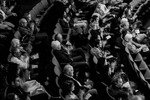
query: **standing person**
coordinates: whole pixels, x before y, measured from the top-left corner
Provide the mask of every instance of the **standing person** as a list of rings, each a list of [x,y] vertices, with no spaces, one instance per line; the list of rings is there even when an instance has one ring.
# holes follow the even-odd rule
[[[54,33],[55,26],[59,18],[63,18],[64,10],[65,12],[66,7],[65,7],[68,2],[68,0],[56,0],[51,7],[47,12],[41,21],[40,26],[40,32],[46,32],[47,33],[50,40],[51,41],[52,40],[52,36]]]

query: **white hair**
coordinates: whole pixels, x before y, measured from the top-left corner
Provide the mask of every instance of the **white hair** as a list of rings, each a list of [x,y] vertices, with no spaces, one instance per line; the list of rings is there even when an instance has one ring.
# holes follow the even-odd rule
[[[51,43],[51,47],[55,50],[58,50],[60,45],[62,44],[57,40],[56,41],[52,41]]]
[[[126,41],[130,41],[130,38],[131,40],[133,36],[132,35],[132,34],[127,33],[124,38]]]

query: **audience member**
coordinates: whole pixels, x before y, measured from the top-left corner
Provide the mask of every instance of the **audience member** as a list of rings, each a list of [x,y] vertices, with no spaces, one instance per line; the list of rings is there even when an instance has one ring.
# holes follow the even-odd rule
[[[81,87],[82,86],[80,82],[74,78],[74,69],[71,65],[67,64],[69,65],[65,65],[65,68],[64,66],[63,71],[59,78],[58,83],[60,87],[62,90],[63,91],[65,91],[66,87],[63,86],[65,86],[65,82],[68,80],[72,80],[74,83],[77,89]]]
[[[29,70],[28,72],[29,64],[29,56],[25,50],[23,50],[23,49],[20,45],[20,41],[17,39],[13,39],[11,45],[10,52],[10,56],[9,54],[8,60],[9,62],[17,64],[17,73],[15,74],[17,74],[21,77],[23,81],[29,80]]]
[[[21,44],[25,50],[29,53],[31,53],[32,47],[30,39],[33,34],[30,28],[27,26],[28,24],[27,20],[25,18],[21,18],[23,19],[20,19],[19,24],[19,26],[17,30],[14,35],[14,37],[20,40]]]

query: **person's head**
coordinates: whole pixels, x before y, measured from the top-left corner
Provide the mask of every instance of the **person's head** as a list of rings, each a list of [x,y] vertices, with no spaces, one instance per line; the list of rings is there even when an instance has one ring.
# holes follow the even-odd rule
[[[102,5],[103,4],[107,4],[109,0],[101,0]]]
[[[62,34],[58,33],[57,33],[54,38],[54,39],[59,41],[61,44],[63,41],[63,39]]]
[[[128,21],[128,19],[126,18],[122,18],[120,21],[121,24],[127,23]]]
[[[19,21],[19,25],[23,27],[26,27],[28,23],[26,19],[25,18],[21,18]]]
[[[140,34],[140,30],[138,28],[134,30],[134,34],[136,35]],[[132,32],[132,34],[133,34],[133,33]]]
[[[6,0],[3,0],[1,6],[5,7],[6,5]]]
[[[14,86],[15,84],[15,87],[20,87],[21,85],[21,81],[20,77],[16,77],[15,80],[14,84],[15,82]]]
[[[116,68],[117,64],[117,59],[114,57],[110,58],[108,60],[110,67],[115,68]]]
[[[39,18],[35,18],[35,23],[38,27],[40,23],[40,19]]]
[[[64,5],[66,5],[68,2],[68,0],[61,0]]]
[[[10,93],[6,96],[6,100],[20,100],[19,96],[14,93]]]
[[[114,75],[112,79],[112,84],[117,87],[122,87],[123,83],[123,80],[119,73],[118,73]]]
[[[52,41],[51,44],[52,49],[57,50],[61,50],[61,44],[57,39],[56,41]]]
[[[32,31],[34,31],[36,23],[35,25],[35,21],[31,21],[30,23],[30,27]]]
[[[94,13],[91,19],[91,28],[95,30],[99,29],[99,14],[98,13]]]
[[[95,13],[92,15],[91,22],[99,22],[99,16],[101,16],[97,13]]]
[[[131,42],[132,40],[133,35],[129,33],[127,33],[124,38],[126,42]]]
[[[66,82],[65,80],[66,92],[70,93],[68,92],[71,92],[75,90],[75,86],[73,81],[71,80],[67,80]]]
[[[148,27],[147,30],[148,33],[150,33],[150,27]]]
[[[29,13],[26,13],[25,12],[24,17],[29,23],[32,19],[31,14]]]
[[[11,42],[11,46],[16,47],[20,47],[21,43],[20,45],[20,40],[16,38],[13,38]]]
[[[63,70],[63,73],[69,76],[73,77],[74,75],[74,71],[73,66],[72,66],[68,64],[66,65],[65,66]]]
[[[118,87],[122,87],[123,83],[123,79],[121,77],[118,77],[117,81],[116,79],[116,86]]]
[[[122,27],[122,28],[129,29],[129,23],[127,18],[122,18],[120,22]]]

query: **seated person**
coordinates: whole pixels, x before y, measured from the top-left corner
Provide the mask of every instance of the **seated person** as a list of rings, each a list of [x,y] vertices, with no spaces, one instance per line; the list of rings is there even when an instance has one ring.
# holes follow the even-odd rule
[[[66,65],[63,70],[63,72],[60,76],[58,82],[59,85],[63,93],[62,92],[63,97],[69,98],[73,96],[74,97],[76,98],[76,96],[72,93],[74,90],[74,93],[79,93],[79,91],[81,92],[82,90],[82,96],[86,98],[88,98],[95,94],[97,94],[97,90],[93,89],[93,85],[92,81],[88,80],[84,83],[84,86],[82,85],[81,84],[79,81],[74,78],[74,74],[73,67],[70,65]],[[75,86],[75,89],[71,90],[70,89],[72,88],[67,89],[69,88],[65,88],[69,86],[66,86],[66,81],[72,81],[74,86]],[[72,96],[70,96],[71,94]]]
[[[8,57],[8,61],[12,63],[17,64],[17,69],[18,69],[16,74],[17,74],[25,81],[29,79],[29,70],[28,72],[29,64],[29,58],[28,54],[20,45],[20,41],[19,40],[14,38],[11,43],[10,51],[10,55]]]
[[[22,80],[18,77],[17,76],[13,82],[13,84],[8,87],[6,95],[6,100],[30,100],[27,93],[24,92],[21,86],[22,82]],[[14,96],[15,98],[19,98],[17,99],[9,99],[12,98]]]
[[[145,45],[139,44],[135,42],[132,40],[133,36],[132,34],[128,33],[127,33],[124,38],[125,40],[125,44],[126,46],[129,50],[130,51],[133,53],[137,53],[142,51],[145,52],[149,51],[149,48]]]
[[[118,74],[119,75],[117,75],[112,78],[112,82],[109,88],[109,94],[116,99],[120,99],[120,98],[124,100],[129,100],[128,97],[129,99],[130,92],[131,92],[129,88],[123,87],[123,83],[124,85],[122,77]]]
[[[17,14],[11,11],[14,9],[15,5],[10,6],[12,7],[7,7],[6,5],[6,1],[4,1],[6,0],[2,1],[1,8],[4,12],[6,17],[7,18],[11,16],[17,16]]]
[[[66,87],[65,91],[62,91],[62,95],[65,99],[66,100],[88,100],[91,96],[91,94],[89,93],[86,94],[84,90],[80,90],[80,91],[77,95],[74,93],[75,87],[74,82],[70,80],[67,80],[65,83],[65,87]]]
[[[63,45],[62,41],[63,42],[62,34],[58,33],[54,35],[54,40],[58,40],[61,44],[62,48],[63,48],[68,51],[68,52],[71,58],[72,57],[82,57],[80,58],[84,60],[82,61],[87,61],[85,59],[85,55],[83,50],[80,48],[74,48],[71,44],[70,42],[69,44],[69,40],[67,44],[66,42],[66,45]]]
[[[11,23],[6,21],[5,20],[5,14],[0,8],[0,29],[12,30],[15,26]]]
[[[62,70],[64,66],[62,65],[66,64],[70,64],[76,69],[74,70],[84,71],[82,72],[86,71],[87,67],[88,69],[88,64],[83,60],[81,56],[73,57],[71,57],[69,53],[62,47],[60,42],[58,41],[52,41],[51,45],[53,49],[53,53],[56,58],[60,64],[62,68]]]
[[[79,99],[76,94],[73,93],[73,92],[75,88],[74,82],[70,80],[67,80],[65,83],[65,85],[66,89],[62,91],[61,95],[66,99],[64,100],[79,100]]]
[[[124,100],[144,100],[145,97],[140,93],[133,93],[135,92],[132,85],[133,83],[131,84],[130,80],[128,78],[125,73],[121,72],[117,73],[116,74],[112,79],[112,82],[108,90],[108,92],[110,95],[116,99],[119,99],[120,98]]]
[[[116,58],[112,56],[110,56],[110,58],[105,59],[107,58],[103,58],[99,59],[97,66],[98,68],[97,67],[98,70],[101,74],[101,78],[102,82],[103,82],[108,85],[110,85],[111,81],[111,79],[115,74],[116,73],[120,71],[121,71],[121,69]]]
[[[141,44],[147,44],[145,43],[144,43],[144,39],[148,36],[145,34],[140,33],[140,29],[135,29],[132,34],[133,34],[133,40],[138,43]]]
[[[65,66],[62,73],[61,74],[59,78],[58,83],[60,87],[62,90],[63,91],[65,91],[66,87],[63,86],[65,86],[65,82],[68,80],[72,80],[74,83],[76,87],[76,89],[78,89],[82,86],[80,82],[74,78],[74,70],[72,66],[70,65],[65,65]]]
[[[30,53],[32,49],[32,47],[30,39],[33,34],[31,30],[27,25],[28,25],[27,20],[24,18],[23,18],[19,20],[19,26],[17,30],[14,35],[14,37],[20,40],[21,44],[28,53]]]

